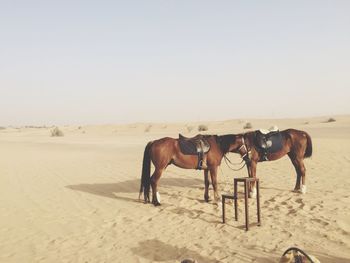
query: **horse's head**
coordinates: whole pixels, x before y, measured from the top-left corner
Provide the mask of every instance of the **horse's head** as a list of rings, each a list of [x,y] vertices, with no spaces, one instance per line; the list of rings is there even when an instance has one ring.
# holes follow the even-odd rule
[[[219,136],[220,147],[224,154],[229,152],[233,152],[237,153],[240,146],[241,146],[239,136],[234,134],[229,134],[225,135]]]
[[[245,143],[244,136],[243,134],[230,134],[226,135],[220,136],[220,142],[221,148],[224,154],[230,152],[237,153],[241,155],[242,157],[246,156],[247,152],[247,148]]]

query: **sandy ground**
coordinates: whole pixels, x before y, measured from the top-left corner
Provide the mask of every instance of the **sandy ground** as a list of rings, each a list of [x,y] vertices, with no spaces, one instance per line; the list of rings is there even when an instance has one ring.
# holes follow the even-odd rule
[[[159,188],[162,199],[162,206],[156,207],[138,201],[142,155],[146,143],[150,140],[166,136],[177,137],[179,132],[189,136],[197,134],[198,123],[110,125],[98,126],[71,126],[61,127],[65,137],[50,137],[50,128],[23,128],[8,127],[0,131],[0,262],[177,262],[185,258],[195,258],[199,262],[277,262],[284,251],[291,246],[297,246],[314,255],[322,262],[350,262],[350,116],[335,116],[337,122],[325,123],[326,118],[314,118],[279,120],[249,120],[253,125],[253,129],[266,128],[276,123],[281,129],[295,128],[307,131],[313,139],[314,157],[306,160],[308,193],[304,195],[292,193],[296,178],[293,166],[287,157],[274,162],[258,164],[258,175],[261,181],[261,196],[262,226],[252,226],[248,232],[244,231],[243,202],[239,202],[240,219],[237,223],[232,216],[233,210],[231,205],[227,205],[227,224],[221,224],[221,207],[212,202],[206,204],[203,200],[203,172],[169,167],[161,179]],[[245,119],[224,121],[203,123],[208,126],[210,134],[242,133]],[[221,193],[232,192],[232,178],[246,176],[246,170],[232,172],[223,162],[219,176]],[[250,200],[251,223],[256,221],[255,200]],[[230,153],[231,161],[239,161],[239,156]]]

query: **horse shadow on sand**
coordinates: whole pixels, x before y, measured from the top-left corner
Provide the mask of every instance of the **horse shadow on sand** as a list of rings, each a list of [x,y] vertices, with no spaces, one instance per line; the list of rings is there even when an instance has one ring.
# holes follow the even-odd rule
[[[127,201],[135,202],[139,202],[138,197],[140,186],[140,179],[135,179],[116,183],[94,184],[86,184],[68,185],[64,187],[68,188],[72,190],[84,192],[100,196],[105,197]],[[198,179],[184,178],[162,178],[161,182],[162,186],[167,187],[177,187],[194,188],[198,188],[200,184],[203,184],[203,181]],[[124,194],[130,194],[135,192],[135,198],[133,198],[122,196]]]
[[[208,258],[201,255],[195,251],[189,249],[184,247],[179,247],[168,244],[156,239],[146,240],[139,242],[138,246],[131,248],[134,254],[144,259],[151,260],[152,262],[167,261],[180,262],[181,260],[190,258],[194,259],[198,262],[209,263],[220,262],[212,258]]]

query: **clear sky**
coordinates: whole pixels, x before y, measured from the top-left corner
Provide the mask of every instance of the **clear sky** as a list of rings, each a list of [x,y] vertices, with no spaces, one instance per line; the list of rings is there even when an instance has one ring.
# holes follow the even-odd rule
[[[85,124],[168,121],[190,121],[219,120],[235,118],[268,118],[350,114],[350,1],[295,0],[291,1],[197,1],[183,0],[133,1],[67,1],[5,0],[0,2],[0,125]]]

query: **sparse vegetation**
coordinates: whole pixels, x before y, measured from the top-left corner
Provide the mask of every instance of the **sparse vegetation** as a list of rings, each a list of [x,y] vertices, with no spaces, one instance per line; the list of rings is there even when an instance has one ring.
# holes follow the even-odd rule
[[[64,136],[64,134],[58,127],[54,127],[51,131],[51,136],[54,137],[60,137]]]
[[[198,131],[207,131],[208,129],[207,125],[204,125],[202,124],[198,126]]]
[[[246,123],[243,127],[243,129],[251,129],[253,127],[251,123],[250,122],[246,122]]]
[[[332,118],[330,118],[325,122],[329,123],[332,122],[336,122],[336,119],[335,119],[331,117]]]
[[[45,126],[42,126],[28,125],[26,126],[24,126],[24,128],[29,129],[46,129],[48,128],[44,125]]]
[[[151,130],[152,126],[151,124],[150,124],[146,126],[145,131],[145,132],[149,132]]]
[[[307,125],[309,124],[309,121],[307,121],[302,124]]]
[[[194,128],[193,126],[186,126],[188,132],[190,133]]]

